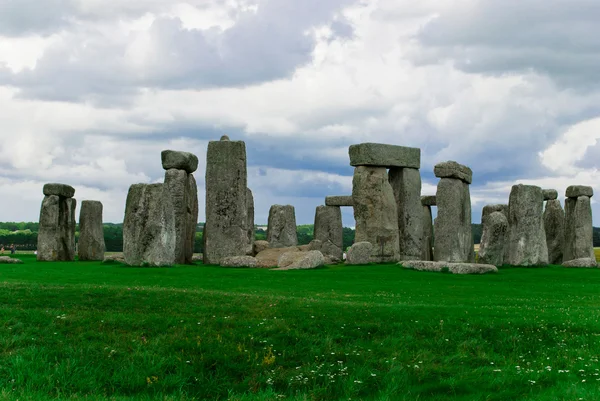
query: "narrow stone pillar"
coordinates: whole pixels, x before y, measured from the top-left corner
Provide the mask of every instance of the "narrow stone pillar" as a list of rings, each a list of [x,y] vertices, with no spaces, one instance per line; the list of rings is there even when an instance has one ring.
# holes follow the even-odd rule
[[[483,228],[478,257],[478,263],[499,266],[503,265],[504,261],[504,257],[505,239],[508,228],[508,221],[505,214],[501,211],[494,211],[482,217]]]
[[[586,186],[569,186],[566,191],[565,212],[564,247],[564,261],[587,258],[595,260],[593,245],[593,232],[591,202],[590,198],[594,195],[592,187]]]
[[[230,141],[227,136],[223,136],[220,141],[210,141],[207,150],[206,185],[206,219],[204,235],[205,248],[204,253],[204,264],[220,264],[223,258],[231,256],[245,256],[248,242],[247,225],[247,178],[246,149],[244,141]]]
[[[297,230],[295,214],[295,208],[291,205],[272,205],[269,212],[267,234],[267,241],[269,242],[270,248],[279,248],[295,246],[298,244],[297,235]]]
[[[564,230],[565,214],[560,202],[558,199],[558,192],[555,190],[543,190],[543,195],[546,202],[543,218],[546,237],[546,242],[548,250],[548,260],[549,264],[561,265],[563,261],[564,237]]]
[[[37,260],[42,261],[73,261],[75,253],[75,217],[76,201],[73,197],[76,190],[72,187],[64,184],[50,183],[43,186],[43,192],[45,196],[41,207],[38,233]]]
[[[80,217],[79,219],[80,233],[78,244],[78,257],[80,261],[101,261],[104,259],[105,245],[102,216],[103,212],[103,207],[102,203],[98,201],[84,200],[81,204]]]
[[[509,213],[508,246],[506,254],[508,258],[504,263],[517,266],[529,266],[544,265],[548,264],[548,252],[545,233],[543,215],[543,198],[542,189],[537,186],[519,184],[512,187],[509,199]]]
[[[436,198],[435,196],[421,196],[421,202],[423,210],[423,219],[422,226],[423,230],[420,260],[429,261],[433,261],[433,244],[434,236],[432,215],[432,211],[431,207],[437,205]]]
[[[335,262],[341,261],[343,257],[343,230],[341,210],[340,206],[317,206],[315,214],[314,227],[314,239],[322,242],[321,251],[323,255],[328,256]]]
[[[253,255],[254,245],[255,240],[254,221],[255,211],[253,193],[248,187],[247,192],[246,200],[247,204],[247,226],[246,224],[247,232],[247,240],[248,238],[246,253],[248,255]]]
[[[472,172],[470,168],[453,161],[438,163],[434,168],[434,175],[440,179],[438,184],[436,196],[438,211],[435,226],[435,237],[434,260],[438,261],[455,262],[474,262],[474,247],[471,224],[471,203],[469,185],[472,181]]]
[[[389,171],[389,181],[393,189],[397,207],[399,235],[399,244],[400,260],[415,260],[420,258],[422,254],[423,228],[423,220],[421,213],[423,207],[421,203],[421,179],[419,169],[409,168],[391,167]]]

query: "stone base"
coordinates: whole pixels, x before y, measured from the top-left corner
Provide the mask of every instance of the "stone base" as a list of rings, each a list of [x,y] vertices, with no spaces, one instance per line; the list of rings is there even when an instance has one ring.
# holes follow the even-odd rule
[[[474,274],[497,273],[498,271],[496,266],[484,264],[466,263],[450,263],[444,262],[422,261],[403,261],[398,264],[408,269],[423,271],[441,272],[446,271],[453,274]]]

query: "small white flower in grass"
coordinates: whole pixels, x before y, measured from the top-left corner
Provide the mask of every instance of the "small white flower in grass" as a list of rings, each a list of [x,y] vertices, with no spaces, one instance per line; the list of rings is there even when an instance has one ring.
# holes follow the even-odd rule
[[[371,372],[371,376],[374,377],[377,375],[373,373],[372,374]]]
[[[585,383],[587,381],[584,379],[583,378],[582,383]]]
[[[501,369],[494,369],[496,370],[492,370],[495,372],[501,372]]]

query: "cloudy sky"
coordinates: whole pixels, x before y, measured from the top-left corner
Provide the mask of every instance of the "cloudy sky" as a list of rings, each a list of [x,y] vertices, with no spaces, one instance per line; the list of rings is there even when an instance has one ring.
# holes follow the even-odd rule
[[[353,169],[349,166],[348,145],[363,142],[379,142],[422,148],[423,194],[435,194],[434,163],[453,159],[474,169],[474,181],[471,187],[474,223],[480,221],[481,208],[487,203],[506,203],[512,184],[523,183],[558,189],[562,199],[566,187],[572,184],[595,185],[600,179],[596,161],[600,153],[600,0],[239,0],[0,0],[0,221],[37,221],[44,182],[62,182],[75,186],[77,200],[94,199],[103,201],[105,221],[122,222],[127,189],[135,182],[162,182],[161,149],[189,150],[199,157],[200,222],[204,220],[204,177],[207,142],[224,134],[247,143],[249,187],[255,192],[257,224],[266,223],[270,204],[294,204],[299,224],[313,222],[315,206],[323,203],[325,195],[350,194]],[[354,226],[351,210],[344,211],[344,225]],[[600,207],[594,202],[594,224],[600,226]]]

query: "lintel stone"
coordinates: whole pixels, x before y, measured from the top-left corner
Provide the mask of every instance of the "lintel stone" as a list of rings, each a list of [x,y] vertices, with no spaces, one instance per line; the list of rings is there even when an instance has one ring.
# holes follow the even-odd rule
[[[170,150],[163,150],[161,153],[161,158],[163,169],[167,170],[172,169],[184,170],[188,173],[192,173],[195,172],[198,166],[198,160],[197,156],[191,153],[187,152],[178,151]]]
[[[325,199],[325,205],[328,206],[345,206],[352,207],[354,204],[352,196],[351,195],[349,196],[327,196]]]
[[[46,183],[43,188],[43,193],[45,196],[49,196],[53,195],[62,197],[67,198],[71,198],[75,195],[75,190],[72,186],[64,184],[56,183]]]
[[[434,168],[434,173],[436,177],[441,178],[454,178],[462,180],[468,184],[472,184],[472,170],[468,167],[460,164],[455,161],[447,161],[436,164]]]
[[[420,163],[421,149],[394,145],[375,143],[362,143],[349,146],[350,166],[395,167],[420,169]]]
[[[593,195],[593,189],[591,186],[575,185],[571,185],[573,186],[569,186],[566,190],[566,197],[569,198],[576,198],[580,196],[585,196],[592,197]]]
[[[425,196],[421,196],[421,204],[424,206],[436,206],[437,204],[437,200],[436,195],[429,195]]]
[[[557,199],[558,197],[558,191],[554,189],[543,189],[542,194],[543,192],[544,201],[553,200]]]

